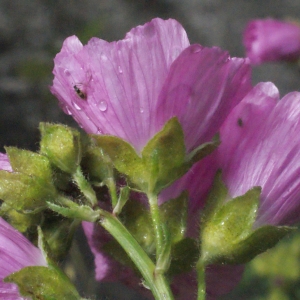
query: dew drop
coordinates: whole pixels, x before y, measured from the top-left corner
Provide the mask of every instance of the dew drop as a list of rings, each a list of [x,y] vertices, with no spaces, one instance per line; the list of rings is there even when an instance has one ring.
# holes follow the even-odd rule
[[[96,134],[103,134],[103,131],[99,128],[98,127]]]
[[[201,47],[195,46],[191,49],[192,54],[193,53],[198,53],[203,49]]]
[[[71,74],[69,70],[67,68],[66,70],[65,68],[64,73],[66,76],[70,76]]]
[[[121,67],[122,66],[118,66],[118,71],[121,75],[123,72],[123,71]]]
[[[101,100],[99,103],[99,107],[100,111],[105,112],[106,111],[108,106],[106,101],[105,100]]]
[[[102,54],[101,53],[101,58],[103,61],[107,61],[108,59],[106,55]]]
[[[81,109],[80,105],[79,107],[74,101],[73,104],[75,108],[75,109],[80,111]]]
[[[144,110],[141,106],[140,111],[140,113],[144,113]]]
[[[66,106],[65,109],[66,114],[71,115],[72,115],[72,113],[69,108],[70,107]]]

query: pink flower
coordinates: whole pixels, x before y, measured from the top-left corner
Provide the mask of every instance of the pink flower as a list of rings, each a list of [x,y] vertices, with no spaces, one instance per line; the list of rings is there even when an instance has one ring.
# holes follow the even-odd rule
[[[206,48],[199,45],[190,46],[185,32],[179,23],[174,20],[167,20],[155,19],[143,26],[139,26],[131,30],[123,40],[111,43],[95,38],[91,39],[84,47],[75,36],[70,37],[65,40],[61,52],[55,57],[55,66],[53,72],[55,76],[51,90],[57,97],[65,112],[73,116],[82,127],[89,133],[114,135],[122,138],[131,143],[139,153],[150,138],[161,129],[164,124],[172,117],[177,116],[185,133],[186,146],[188,151],[202,143],[209,141],[217,131],[231,109],[240,101],[250,88],[250,72],[248,62],[243,59],[230,58],[228,53],[216,48]]]
[[[43,256],[41,251],[33,245],[20,233],[12,227],[5,221],[0,217],[0,298],[6,300],[17,300],[26,299],[19,295],[17,285],[10,283],[4,283],[3,279],[11,273],[16,272],[25,267],[30,266],[48,266]],[[1,160],[4,158],[2,156]]]
[[[215,152],[198,163],[183,177],[170,187],[163,191],[162,196],[171,192],[173,197],[178,196],[183,189],[188,189],[190,197],[190,203],[189,207],[191,224],[189,230],[190,236],[195,236],[194,215],[198,219],[198,211],[203,208],[206,196],[212,184],[217,169],[222,169],[222,177],[229,191],[231,197],[241,196],[254,186],[262,186],[261,203],[256,223],[256,227],[264,224],[281,225],[289,225],[300,221],[300,92],[289,93],[279,101],[279,91],[272,83],[260,83],[252,89],[236,107],[230,113],[220,129],[221,144]]]
[[[229,57],[228,53],[216,48],[206,48],[199,45],[190,45],[184,30],[177,21],[155,19],[145,25],[132,29],[123,40],[111,43],[95,38],[91,39],[84,47],[75,36],[67,38],[60,53],[55,57],[54,80],[50,91],[57,96],[64,111],[69,114],[89,133],[114,135],[129,141],[139,153],[148,141],[170,118],[177,116],[184,130],[187,151],[191,150],[202,143],[209,141],[217,132],[228,114],[241,100],[251,88],[249,64],[247,60]],[[85,223],[84,227],[92,250],[95,256],[96,276],[97,280],[120,280],[130,286],[138,286],[139,279],[133,275],[131,270],[122,266],[102,251],[102,247],[108,241],[104,233],[94,229],[92,224]]]
[[[244,45],[246,49],[247,56],[249,57],[252,64],[259,64],[270,61],[291,60],[295,60],[299,58],[300,54],[300,26],[289,22],[285,22],[272,19],[263,19],[261,20],[254,20],[248,23],[244,33]]]
[[[264,224],[281,225],[290,225],[300,221],[300,98],[300,92],[289,93],[279,101],[279,94],[277,88],[271,83],[261,83],[256,86],[230,114],[222,126],[220,131],[222,143],[216,153],[217,164],[222,170],[223,179],[229,190],[230,196],[235,197],[243,194],[254,186],[261,186],[262,190],[256,226],[260,226]]]

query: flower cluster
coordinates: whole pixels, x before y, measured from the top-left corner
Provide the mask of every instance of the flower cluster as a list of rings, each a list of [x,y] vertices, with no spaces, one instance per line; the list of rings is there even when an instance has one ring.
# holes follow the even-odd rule
[[[216,47],[209,48],[196,44],[191,46],[183,27],[175,20],[156,19],[133,29],[122,40],[110,43],[93,37],[85,46],[74,35],[66,39],[60,52],[55,58],[54,79],[51,92],[56,95],[63,110],[74,118],[88,135],[63,125],[41,124],[41,140],[39,153],[7,147],[7,155],[0,154],[0,197],[3,202],[1,210],[3,216],[11,217],[8,212],[31,219],[24,232],[32,225],[49,235],[49,249],[60,258],[66,254],[76,227],[81,220],[90,247],[95,259],[95,276],[97,281],[120,281],[147,296],[151,295],[140,283],[140,274],[157,299],[193,299],[198,292],[198,300],[206,293],[207,299],[212,299],[231,290],[241,278],[244,263],[278,242],[300,218],[300,93],[293,92],[280,99],[278,89],[270,81],[252,86],[250,64],[280,59],[296,59],[300,54],[299,29],[293,25],[270,20],[252,22],[246,30],[245,41],[249,58],[233,58],[226,52]],[[21,299],[15,283],[3,283],[6,276],[13,282],[20,279],[11,274],[27,266],[48,266],[41,252],[1,218],[0,223],[0,294],[6,299]],[[45,269],[34,269],[42,274],[43,279],[55,276],[60,289],[45,290],[52,295],[68,295],[69,299],[82,299],[55,265]],[[33,281],[32,294],[39,298],[41,285]],[[282,37],[287,38],[286,32],[296,43],[282,46]],[[278,34],[271,34],[275,27]],[[18,200],[13,199],[16,194],[20,196]],[[55,221],[61,225],[52,226]],[[21,287],[28,293],[21,281]]]
[[[262,190],[258,215],[255,226],[266,224],[292,224],[299,220],[300,166],[299,160],[300,150],[299,123],[298,119],[300,95],[296,93],[289,94],[280,101],[276,87],[270,83],[262,83],[252,88],[250,82],[250,71],[247,59],[229,58],[227,53],[217,48],[206,48],[199,45],[190,45],[182,27],[174,20],[163,21],[156,19],[130,31],[123,40],[110,43],[94,38],[84,47],[74,35],[65,41],[61,51],[55,58],[54,81],[51,90],[58,98],[61,105],[67,113],[72,115],[88,133],[116,135],[131,143],[139,154],[151,137],[162,128],[163,124],[172,117],[177,117],[184,130],[186,150],[190,152],[201,143],[208,142],[219,130],[221,145],[214,153],[197,163],[186,175],[160,194],[161,202],[177,196],[184,190],[189,190],[189,217],[188,235],[196,236],[199,212],[203,208],[207,194],[212,185],[215,174],[218,169],[222,169],[222,177],[229,190],[229,198],[240,196],[255,186],[261,186]],[[95,256],[96,278],[103,280],[111,274],[118,274],[111,270],[115,266],[101,249],[101,236],[92,231],[92,225],[86,225],[86,233]],[[234,276],[240,272],[233,268],[230,276],[227,272],[214,272],[212,267],[213,275],[209,276],[215,284],[212,290],[208,283],[208,294],[213,295],[227,291],[235,283]],[[259,61],[263,60],[267,50],[258,44],[260,40],[259,36],[249,51],[249,58],[255,63],[254,53],[260,52]],[[255,23],[249,25],[245,41],[253,40]],[[288,34],[300,34],[295,28],[292,33],[289,26]],[[274,46],[277,41],[274,37],[270,46]],[[225,285],[219,277],[229,281]],[[121,270],[118,275],[119,279],[123,277]],[[272,26],[276,25],[271,19]],[[288,58],[292,57],[289,51]]]

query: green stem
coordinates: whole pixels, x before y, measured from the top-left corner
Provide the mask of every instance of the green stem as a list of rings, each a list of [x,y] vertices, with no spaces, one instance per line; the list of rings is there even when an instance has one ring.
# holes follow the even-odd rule
[[[80,190],[84,195],[85,197],[90,203],[92,207],[96,206],[98,201],[97,202],[97,198],[95,192],[91,186],[82,173],[80,166],[76,169],[76,170],[74,174],[73,173],[73,178],[77,184]]]
[[[206,289],[205,272],[205,264],[202,260],[201,258],[200,258],[197,264],[197,268],[196,266],[197,271],[198,289],[198,295],[197,300],[205,300],[206,298]]]
[[[157,196],[149,193],[147,196],[148,196],[149,204],[150,208],[150,212],[155,233],[156,237],[156,259],[158,260],[163,250],[164,238],[163,226],[160,215]]]
[[[101,210],[100,215],[101,216],[100,223],[118,242],[126,252],[130,258],[134,263],[139,270],[147,284],[151,290],[156,300],[170,300],[174,299],[170,288],[163,274],[157,274],[155,271],[155,266],[153,262],[142,248],[131,234],[115,216],[108,212]]]
[[[115,181],[113,177],[110,177],[105,180],[105,184],[106,184],[109,190],[110,195],[112,204],[112,206],[114,209],[117,204],[118,200],[117,194],[116,185]]]

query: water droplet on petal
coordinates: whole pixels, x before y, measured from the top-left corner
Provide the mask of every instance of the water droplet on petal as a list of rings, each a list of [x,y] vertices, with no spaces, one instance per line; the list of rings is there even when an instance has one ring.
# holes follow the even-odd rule
[[[72,113],[69,108],[70,107],[66,106],[65,109],[66,114],[71,115],[72,115]]]
[[[74,101],[73,104],[75,108],[75,109],[80,111],[81,109],[81,108],[78,104],[77,105]]]
[[[121,75],[123,72],[123,71],[121,67],[122,66],[118,66],[118,71]]]
[[[106,55],[102,54],[101,53],[101,58],[103,61],[107,61],[108,59]]]
[[[203,49],[201,47],[195,46],[193,48],[192,46],[191,52],[194,53],[198,53]]]
[[[101,100],[99,103],[99,107],[100,111],[105,112],[106,111],[108,106],[106,101],[105,100]]]
[[[142,112],[143,114],[144,110],[141,106],[140,111],[141,114]]]
[[[65,68],[64,73],[66,76],[70,76],[71,74],[69,70],[67,68],[66,70]]]
[[[99,127],[96,133],[97,134],[103,134],[103,132]]]

